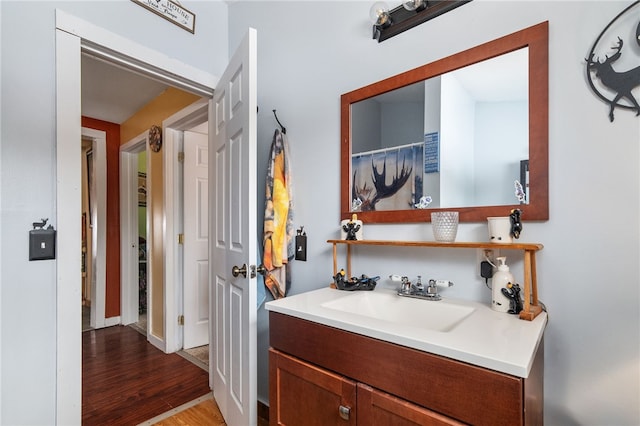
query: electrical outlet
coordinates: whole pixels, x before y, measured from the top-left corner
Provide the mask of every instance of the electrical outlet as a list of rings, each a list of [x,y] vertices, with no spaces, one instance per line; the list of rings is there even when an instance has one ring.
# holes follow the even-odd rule
[[[480,264],[484,261],[489,261],[491,264],[496,265],[496,258],[500,256],[499,250],[495,249],[489,249],[483,248],[481,249],[477,249],[477,262],[476,260],[477,268],[477,272],[478,276],[481,276],[481,268]]]
[[[483,249],[484,255],[484,260],[487,260],[495,264],[495,257],[494,250],[490,249]]]

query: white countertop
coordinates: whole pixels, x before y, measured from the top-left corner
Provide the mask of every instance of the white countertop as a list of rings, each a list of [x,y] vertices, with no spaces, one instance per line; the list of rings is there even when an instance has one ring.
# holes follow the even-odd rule
[[[401,324],[395,322],[326,307],[341,299],[349,302],[340,304],[347,307],[352,301],[354,306],[361,305],[357,299],[367,297],[368,291],[344,291],[332,289],[328,287],[268,302],[265,304],[267,310],[292,316],[366,336],[443,356],[471,364],[524,378],[528,377],[538,345],[541,341],[548,318],[544,311],[532,321],[521,320],[518,316],[494,311],[488,304],[444,298],[440,301],[421,300],[397,296],[394,290],[375,288],[374,293],[386,293],[394,297],[393,304],[401,303],[407,317],[413,317],[412,310],[418,310],[423,313],[435,304],[443,304],[431,309],[440,309],[449,306],[453,309],[470,308],[471,313],[447,331],[438,331],[422,326],[418,321]]]

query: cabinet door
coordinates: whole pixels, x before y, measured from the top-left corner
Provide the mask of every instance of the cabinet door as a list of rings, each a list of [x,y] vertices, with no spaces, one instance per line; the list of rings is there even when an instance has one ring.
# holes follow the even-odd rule
[[[270,348],[269,352],[270,378],[270,425],[298,426],[356,425],[356,383],[341,376]]]
[[[426,426],[459,425],[464,424],[457,421],[389,394],[383,392],[358,382],[357,389],[358,424],[363,425],[381,425],[408,426],[413,425]]]

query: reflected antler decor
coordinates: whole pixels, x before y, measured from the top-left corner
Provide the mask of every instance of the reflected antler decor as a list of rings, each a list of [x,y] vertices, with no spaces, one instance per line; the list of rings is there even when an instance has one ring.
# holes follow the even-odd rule
[[[403,159],[402,169],[398,175],[397,165],[396,168],[396,174],[393,178],[391,185],[386,185],[386,160],[383,164],[383,170],[380,174],[372,161],[373,180],[374,186],[376,189],[373,205],[382,199],[391,197],[398,192],[407,181],[411,175],[414,167],[407,169],[405,165],[405,159]]]
[[[380,174],[372,159],[372,179],[375,190],[372,197],[369,196],[373,193],[373,188],[367,188],[366,181],[362,188],[353,184],[352,198],[362,200],[361,211],[374,211],[377,203],[381,200],[395,195],[405,184],[411,176],[413,171],[413,167],[407,168],[403,158],[402,168],[398,171],[396,164],[396,175],[394,176],[390,185],[386,185],[386,159],[383,163],[382,170]],[[354,183],[356,180],[356,173],[354,173]]]

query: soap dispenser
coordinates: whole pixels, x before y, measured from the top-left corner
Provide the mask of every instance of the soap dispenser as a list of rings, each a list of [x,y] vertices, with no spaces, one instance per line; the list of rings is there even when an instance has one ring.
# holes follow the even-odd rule
[[[502,289],[507,287],[510,283],[515,283],[515,280],[512,274],[510,273],[508,265],[506,265],[506,257],[497,257],[498,267],[498,271],[492,276],[492,309],[501,312],[507,313],[510,308],[510,300],[503,294]]]

